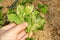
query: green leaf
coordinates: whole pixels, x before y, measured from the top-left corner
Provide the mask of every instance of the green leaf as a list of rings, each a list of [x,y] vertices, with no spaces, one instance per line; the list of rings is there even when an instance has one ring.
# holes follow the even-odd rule
[[[0,18],[0,25],[3,25],[4,24],[4,20],[3,19],[1,20]]]
[[[44,4],[44,6],[48,7],[48,4]]]
[[[21,21],[19,17],[15,14],[8,14],[10,15],[6,15],[8,16],[8,20],[11,22],[16,22],[14,23],[19,24]]]
[[[6,12],[9,14],[11,14],[16,13],[14,9],[10,9]]]
[[[41,26],[37,28],[39,29],[37,30],[43,30],[44,29],[44,25],[46,21],[45,19],[41,19],[39,25]]]
[[[47,12],[47,7],[42,7],[41,10],[43,14],[46,14]]]
[[[2,8],[0,11],[0,25],[3,25],[4,24],[4,20],[2,12]]]
[[[26,31],[28,34],[31,30],[32,23],[32,19],[31,19],[30,15],[27,15],[27,17],[26,15],[24,19],[26,23],[27,22],[29,24],[27,28],[26,27]]]
[[[17,14],[12,11],[14,10],[9,10],[8,14],[7,15],[9,21],[12,22],[16,22],[14,23],[19,24],[21,21]]]
[[[32,12],[34,7],[32,6],[28,7],[30,6],[26,6],[24,10],[25,10],[26,15],[28,15]]]
[[[24,12],[24,7],[22,5],[18,5],[17,8],[17,15],[20,15],[18,16],[22,15],[22,17],[24,13],[23,10]]]
[[[42,8],[43,5],[39,3],[37,6],[39,7],[37,8]]]
[[[34,0],[26,0],[26,2],[32,4]]]
[[[1,0],[0,0],[1,3],[3,1]]]
[[[35,15],[39,14],[39,11],[38,10],[34,10]]]
[[[28,37],[28,38],[25,39],[27,40],[33,40],[33,39]]]
[[[43,14],[46,14],[47,12],[47,4],[43,5],[44,4],[39,4],[37,5],[39,9],[40,9]]]
[[[20,3],[23,5],[24,5],[27,3],[25,2]]]
[[[0,10],[2,10],[3,6],[0,6]]]
[[[44,30],[44,25],[41,25],[41,26],[36,29],[38,30]]]
[[[3,19],[3,15],[0,9],[0,19]]]
[[[29,16],[29,15],[25,17],[24,20],[29,23],[31,24],[31,18]]]

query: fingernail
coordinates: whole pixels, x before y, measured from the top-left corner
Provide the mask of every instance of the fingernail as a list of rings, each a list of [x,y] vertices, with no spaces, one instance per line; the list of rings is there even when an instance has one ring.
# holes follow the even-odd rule
[[[25,26],[28,26],[28,23],[26,22],[25,21],[23,25]]]
[[[26,23],[25,21],[25,25],[28,25],[27,21]]]

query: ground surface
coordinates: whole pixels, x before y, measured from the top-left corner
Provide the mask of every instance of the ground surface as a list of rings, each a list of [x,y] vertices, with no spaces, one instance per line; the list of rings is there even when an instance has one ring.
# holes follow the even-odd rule
[[[37,39],[35,40],[60,40],[60,0],[38,0],[42,3],[47,3],[48,5],[48,12],[45,16],[47,21],[46,20],[46,24],[43,31],[39,31],[33,34],[35,35],[31,36]],[[0,3],[0,5],[4,5],[4,8],[6,12],[6,7],[11,5],[14,1],[15,0],[7,0],[5,1],[3,0],[4,3]],[[36,2],[35,5],[37,2],[36,0]]]
[[[46,13],[46,18],[47,22],[45,26],[45,30],[43,31],[39,31],[36,33],[34,33],[34,34],[37,39],[35,40],[60,40],[60,0],[46,0],[45,4],[46,3],[49,4],[48,8],[49,6],[48,10],[49,8],[47,15]],[[43,0],[39,0],[42,1],[43,3]]]

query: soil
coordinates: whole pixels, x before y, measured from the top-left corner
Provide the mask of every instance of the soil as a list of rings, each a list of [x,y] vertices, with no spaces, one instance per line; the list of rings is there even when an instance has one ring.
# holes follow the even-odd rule
[[[43,4],[48,4],[48,11],[46,15],[45,16],[46,20],[47,20],[43,31],[40,30],[40,31],[34,33],[32,37],[37,39],[34,40],[60,40],[60,0],[37,0],[35,3],[36,6],[37,2],[37,1]],[[5,10],[4,14],[6,12],[7,8],[7,6],[9,6],[15,1],[13,0],[7,0],[5,1],[3,0],[4,3],[0,3],[2,5],[4,5],[3,11],[5,8]]]
[[[43,1],[45,0],[40,0],[41,3],[48,4],[48,12],[45,16],[47,21],[46,20],[46,24],[43,31],[39,31],[33,34],[35,35],[33,37],[37,39],[35,40],[60,40],[60,0],[47,0]]]

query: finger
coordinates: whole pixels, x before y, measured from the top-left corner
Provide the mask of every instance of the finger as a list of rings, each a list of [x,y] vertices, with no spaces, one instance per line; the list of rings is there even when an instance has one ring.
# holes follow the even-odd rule
[[[17,39],[21,39],[25,34],[26,36],[26,32],[24,31],[22,31],[19,35],[18,33]]]
[[[17,25],[14,23],[10,23],[10,24],[5,26],[2,28],[0,29],[5,31],[11,29],[13,27]]]
[[[28,34],[27,34],[22,38],[19,40],[26,40],[26,39],[28,36]]]
[[[17,34],[23,30],[28,26],[27,22],[26,22],[24,23],[23,23],[19,25],[16,26],[16,27],[11,30],[12,32]]]

